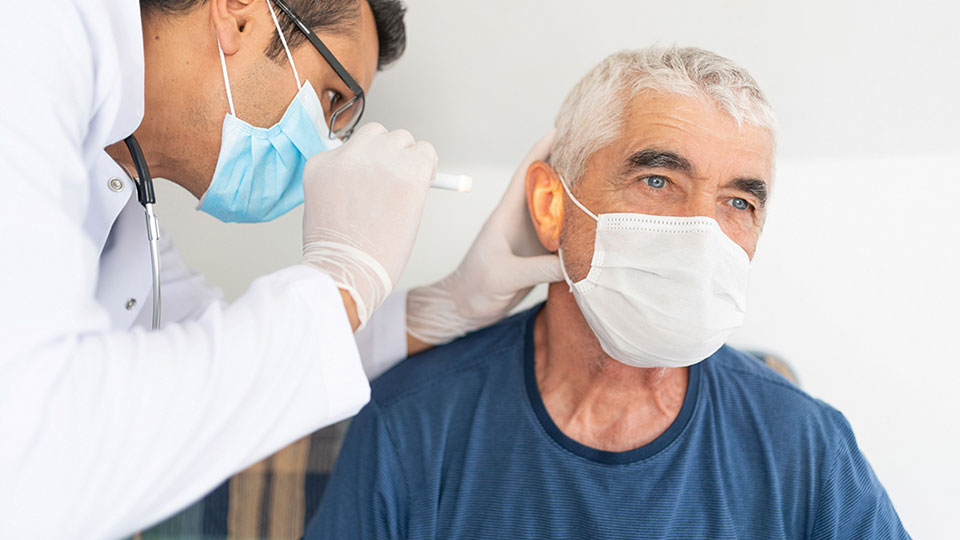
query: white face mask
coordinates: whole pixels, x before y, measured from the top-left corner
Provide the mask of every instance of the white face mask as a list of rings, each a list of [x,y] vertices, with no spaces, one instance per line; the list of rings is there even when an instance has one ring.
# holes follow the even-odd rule
[[[716,220],[706,217],[668,217],[631,213],[593,214],[575,198],[561,177],[565,191],[576,205],[597,222],[594,252],[589,273],[583,280],[573,283],[563,267],[564,275],[583,315],[607,355],[627,365],[637,367],[685,367],[704,360],[720,348],[732,332],[741,326],[744,318],[750,260],[745,251],[723,233]]]

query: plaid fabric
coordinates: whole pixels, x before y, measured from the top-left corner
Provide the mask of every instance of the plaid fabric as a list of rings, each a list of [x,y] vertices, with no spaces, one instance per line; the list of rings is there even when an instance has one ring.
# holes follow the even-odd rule
[[[326,484],[334,465],[349,423],[346,421],[316,432],[234,476],[198,502],[160,524],[134,537],[134,540],[294,540],[302,537],[306,526],[318,507]],[[776,356],[761,352],[752,352],[759,360],[794,383],[798,380],[788,363]]]
[[[255,539],[288,540],[301,538],[309,520],[316,510],[339,451],[349,423],[345,421],[316,432],[232,477],[198,502],[154,527],[133,537],[136,540],[246,540]]]

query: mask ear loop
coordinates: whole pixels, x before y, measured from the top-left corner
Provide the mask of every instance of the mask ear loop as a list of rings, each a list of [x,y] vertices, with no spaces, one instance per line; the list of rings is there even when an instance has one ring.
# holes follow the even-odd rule
[[[225,57],[222,48],[220,44],[219,35],[217,35],[217,41],[220,58],[227,97],[230,109],[230,113],[236,118],[236,115],[227,69],[225,62]]]
[[[558,173],[558,177],[566,193],[575,204],[578,207],[585,213],[596,221],[599,221],[597,216],[585,207],[571,192],[563,176]],[[562,273],[571,293],[574,293],[574,283],[566,271],[563,257],[562,248],[558,248],[558,252]]]
[[[558,176],[564,189],[566,193],[573,202],[585,213],[596,221],[599,221],[598,217],[584,206],[572,193],[562,175],[561,176],[558,172]]]
[[[564,262],[563,261],[563,256],[562,247],[558,249],[558,257],[560,262],[561,270],[563,276],[565,281],[568,285],[568,289],[570,293],[574,293],[574,283],[566,271]]]
[[[276,15],[271,0],[267,0],[267,4],[273,20],[277,29],[279,36],[287,57],[291,65],[297,85],[297,89],[301,89],[302,85],[288,45],[283,32]]]

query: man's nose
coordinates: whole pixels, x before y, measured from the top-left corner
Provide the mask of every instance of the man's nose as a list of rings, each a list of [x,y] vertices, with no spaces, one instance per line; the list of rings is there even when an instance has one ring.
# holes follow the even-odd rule
[[[717,210],[715,202],[715,198],[712,193],[700,192],[694,192],[685,197],[677,211],[677,216],[682,217],[689,217],[702,216],[717,219]]]

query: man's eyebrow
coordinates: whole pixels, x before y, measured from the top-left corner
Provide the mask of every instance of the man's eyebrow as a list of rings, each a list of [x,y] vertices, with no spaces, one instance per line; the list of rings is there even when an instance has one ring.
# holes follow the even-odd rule
[[[768,197],[768,184],[763,180],[755,178],[737,178],[727,184],[725,187],[731,187],[737,190],[750,194],[757,199],[760,207],[764,207]]]
[[[691,162],[680,154],[670,151],[653,148],[647,148],[636,152],[629,156],[626,161],[625,166],[626,171],[630,172],[636,169],[653,168],[659,168],[677,171],[689,174],[693,174],[694,168]]]

